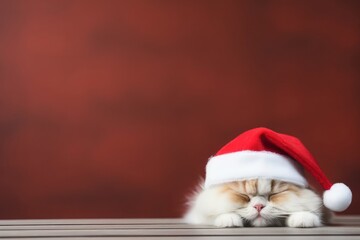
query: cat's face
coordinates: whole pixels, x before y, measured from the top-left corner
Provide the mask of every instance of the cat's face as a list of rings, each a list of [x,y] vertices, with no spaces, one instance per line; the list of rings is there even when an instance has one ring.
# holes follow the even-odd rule
[[[292,212],[307,211],[319,212],[321,208],[321,199],[312,191],[308,189],[299,187],[293,184],[274,180],[260,179],[251,180],[228,183],[219,186],[221,193],[226,194],[230,201],[236,204],[237,208],[235,212],[239,214],[244,219],[244,223],[250,226],[279,226],[283,225],[285,220]]]

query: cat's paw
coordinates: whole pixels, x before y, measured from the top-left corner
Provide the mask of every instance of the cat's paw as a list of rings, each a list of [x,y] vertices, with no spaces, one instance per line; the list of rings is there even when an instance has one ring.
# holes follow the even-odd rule
[[[289,227],[302,228],[318,227],[322,225],[321,222],[320,218],[316,214],[309,212],[298,212],[291,214],[287,220],[287,224]]]
[[[242,219],[241,218],[238,214],[232,213],[226,213],[218,216],[216,218],[214,222],[214,225],[218,227],[242,227],[243,225]]]

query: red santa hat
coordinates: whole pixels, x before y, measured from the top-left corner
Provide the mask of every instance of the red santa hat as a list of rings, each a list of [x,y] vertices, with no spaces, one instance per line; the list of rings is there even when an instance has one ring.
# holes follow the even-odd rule
[[[235,181],[258,178],[264,178],[275,179],[295,184],[304,187],[308,186],[307,180],[304,176],[304,169],[312,175],[320,184],[324,188],[323,201],[325,206],[329,209],[335,211],[344,211],[350,205],[352,198],[352,192],[345,184],[341,183],[332,184],[320,168],[315,159],[302,143],[300,140],[292,136],[278,133],[266,128],[255,128],[241,134],[223,147],[214,156],[210,158],[207,164],[206,168],[205,189],[215,185]]]

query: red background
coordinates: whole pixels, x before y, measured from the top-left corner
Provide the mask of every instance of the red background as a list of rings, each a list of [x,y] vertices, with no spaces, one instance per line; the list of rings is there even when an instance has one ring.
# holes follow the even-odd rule
[[[330,179],[335,182],[345,182],[352,188],[354,195],[353,204],[345,213],[360,214],[359,194],[360,91],[359,64],[360,58],[359,1],[159,1],[107,1],[3,0],[0,4],[0,218],[131,217],[178,217],[182,213],[185,196],[203,174],[207,158],[239,133],[253,127],[264,126],[299,137],[311,151]]]

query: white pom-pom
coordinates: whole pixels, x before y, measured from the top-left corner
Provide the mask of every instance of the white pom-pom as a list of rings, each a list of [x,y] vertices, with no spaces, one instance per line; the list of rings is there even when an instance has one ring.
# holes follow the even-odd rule
[[[350,189],[345,184],[341,183],[336,183],[335,185],[334,183],[330,189],[325,191],[323,195],[323,201],[325,206],[329,209],[333,211],[339,212],[343,211],[347,209],[351,203],[352,199],[352,193]]]

